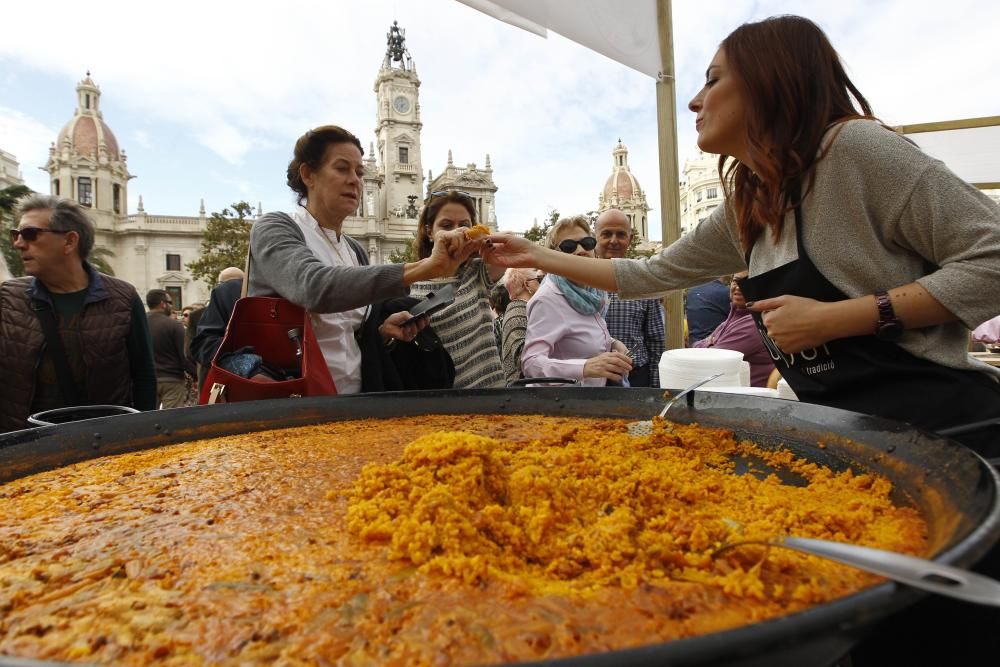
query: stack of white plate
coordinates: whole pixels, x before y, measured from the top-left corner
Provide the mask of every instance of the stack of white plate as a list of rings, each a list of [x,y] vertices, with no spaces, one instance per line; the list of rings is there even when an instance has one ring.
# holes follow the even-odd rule
[[[709,348],[684,348],[664,351],[658,366],[661,387],[678,389],[687,387],[717,373],[723,374],[719,377],[704,386],[741,386],[740,370],[743,354],[737,351]]]
[[[712,386],[711,383],[701,388],[706,391],[748,395],[774,398],[778,397],[778,390],[765,387],[741,386],[732,386],[728,387],[720,386]]]
[[[777,384],[777,394],[779,398],[790,400],[799,400],[785,379],[780,379]]]

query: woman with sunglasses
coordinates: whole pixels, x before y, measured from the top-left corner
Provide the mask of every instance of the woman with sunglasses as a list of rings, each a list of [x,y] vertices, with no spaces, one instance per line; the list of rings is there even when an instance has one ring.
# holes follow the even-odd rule
[[[632,368],[626,345],[612,338],[604,318],[608,302],[607,293],[555,274],[547,276],[527,306],[527,326],[521,358],[523,377],[563,377],[573,379],[587,386],[604,386],[609,382],[620,385]],[[563,254],[595,258],[596,240],[585,217],[576,216],[558,220],[547,236],[547,246]]]
[[[296,195],[299,206],[291,213],[267,213],[251,229],[249,291],[250,296],[280,296],[306,309],[312,316],[314,331],[339,394],[384,390],[382,369],[384,348],[394,345],[397,340],[411,342],[426,324],[426,318],[407,324],[410,314],[404,310],[381,318],[379,314],[381,303],[407,295],[409,285],[421,280],[448,275],[483,243],[468,241],[461,232],[443,232],[435,237],[428,254],[419,261],[402,264],[371,265],[363,246],[343,232],[344,220],[359,208],[364,172],[363,151],[359,138],[341,127],[330,125],[308,131],[296,142],[293,158],[287,169],[287,183]]]
[[[411,288],[411,295],[419,297],[434,291],[449,283],[455,286],[455,300],[451,305],[431,317],[431,323],[453,361],[455,368],[454,388],[475,388],[504,387],[504,380],[499,351],[495,341],[493,319],[489,301],[490,291],[503,274],[505,268],[489,265],[477,256],[461,264],[453,276],[415,283]],[[422,261],[433,253],[433,239],[440,233],[450,233],[472,227],[476,221],[476,210],[473,200],[467,193],[453,190],[432,192],[419,215],[415,250]]]

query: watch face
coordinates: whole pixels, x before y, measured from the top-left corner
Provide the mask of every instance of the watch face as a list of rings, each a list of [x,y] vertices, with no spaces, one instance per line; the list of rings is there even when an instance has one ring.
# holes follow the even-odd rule
[[[393,100],[393,105],[395,110],[400,113],[407,113],[410,107],[409,101],[406,97],[402,96],[398,96]]]

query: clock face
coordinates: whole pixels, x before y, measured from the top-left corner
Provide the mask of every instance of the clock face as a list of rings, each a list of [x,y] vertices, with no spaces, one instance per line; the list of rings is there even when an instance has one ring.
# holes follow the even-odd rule
[[[393,106],[396,111],[400,113],[408,113],[410,106],[410,102],[406,97],[402,96],[397,96],[393,102]]]

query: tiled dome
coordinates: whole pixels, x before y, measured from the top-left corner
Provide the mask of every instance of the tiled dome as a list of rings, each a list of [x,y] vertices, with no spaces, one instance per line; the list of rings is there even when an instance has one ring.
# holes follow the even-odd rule
[[[619,141],[613,152],[613,170],[606,182],[603,191],[603,198],[607,201],[614,199],[619,201],[628,200],[640,195],[642,191],[640,185],[630,171],[627,160],[628,149]]]
[[[77,115],[66,124],[59,133],[56,146],[62,147],[64,138],[69,137],[73,147],[77,152],[87,155],[97,155],[99,143],[103,141],[110,157],[117,157],[119,153],[119,146],[116,138],[111,130],[103,120],[89,115]]]
[[[118,142],[110,127],[103,121],[99,108],[100,90],[90,77],[88,72],[86,78],[77,84],[78,106],[73,117],[62,129],[59,133],[56,144],[57,149],[61,149],[65,139],[69,139],[73,149],[80,154],[98,156],[99,146],[103,143],[110,159],[119,159],[120,151]]]

